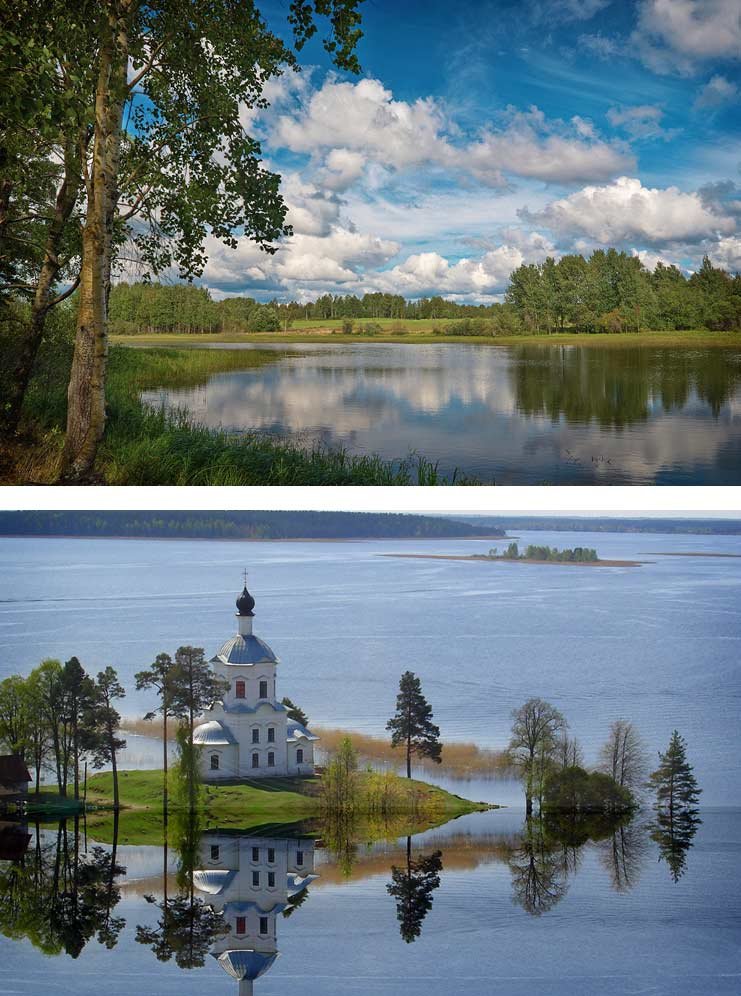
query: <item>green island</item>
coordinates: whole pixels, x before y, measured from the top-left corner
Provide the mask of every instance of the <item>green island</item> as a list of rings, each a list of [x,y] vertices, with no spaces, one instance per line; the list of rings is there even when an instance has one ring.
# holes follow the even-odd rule
[[[408,559],[425,559],[482,562],[506,562],[543,565],[549,564],[590,566],[595,567],[640,567],[647,562],[632,560],[599,559],[595,549],[579,547],[561,550],[544,545],[528,545],[521,554],[517,543],[513,542],[501,553],[495,548],[484,554],[455,555],[451,554],[382,554],[378,555]]]
[[[110,772],[100,772],[88,778],[86,802],[61,799],[51,788],[28,798],[28,814],[47,822],[84,813],[87,829],[97,840],[110,841],[116,820],[119,843],[160,843],[167,829],[163,820],[162,797],[162,770],[119,771],[119,810],[114,809],[112,776]],[[264,778],[203,787],[199,806],[194,815],[201,826],[230,830],[270,826],[286,826],[309,821],[319,827],[328,819],[321,800],[321,776],[310,778]],[[354,828],[365,836],[382,838],[425,830],[466,814],[498,807],[471,801],[424,782],[393,775],[389,778],[397,797],[393,808],[385,812],[363,805],[354,822]],[[361,799],[368,798],[379,775],[369,772],[358,772]],[[187,812],[171,806],[169,816],[172,821]]]

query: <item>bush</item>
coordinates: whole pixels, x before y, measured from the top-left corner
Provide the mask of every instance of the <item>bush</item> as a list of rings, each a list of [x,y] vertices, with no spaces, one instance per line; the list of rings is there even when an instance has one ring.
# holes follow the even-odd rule
[[[342,323],[342,330],[344,334],[352,334],[354,329],[354,324],[353,320],[349,318],[345,318]]]
[[[601,772],[589,772],[578,766],[571,766],[554,771],[546,778],[543,809],[550,812],[583,813],[621,813],[630,810],[635,804],[633,797],[629,790],[621,786],[610,776]]]
[[[249,329],[251,332],[262,333],[279,331],[281,327],[279,315],[275,309],[266,305],[258,305],[251,313],[249,319]]]

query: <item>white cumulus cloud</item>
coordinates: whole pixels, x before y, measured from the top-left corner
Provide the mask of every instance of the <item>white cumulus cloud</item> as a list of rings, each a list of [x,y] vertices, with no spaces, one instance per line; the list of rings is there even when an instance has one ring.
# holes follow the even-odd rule
[[[741,7],[737,0],[643,0],[638,9],[638,19],[630,39],[643,62],[654,71],[661,73],[677,73],[688,75],[696,71],[699,64],[712,59],[738,59],[741,55]]]
[[[677,241],[695,241],[721,234],[731,234],[735,228],[734,219],[711,213],[697,193],[685,193],[675,187],[661,188],[644,187],[638,178],[620,177],[611,184],[603,186],[588,186],[564,198],[551,202],[542,211],[533,213],[523,211],[522,216],[548,228],[559,235],[584,234],[602,245],[612,245],[634,240],[655,244]]]
[[[721,75],[716,74],[700,89],[694,103],[695,109],[704,109],[717,107],[736,98],[738,91],[738,86]]]

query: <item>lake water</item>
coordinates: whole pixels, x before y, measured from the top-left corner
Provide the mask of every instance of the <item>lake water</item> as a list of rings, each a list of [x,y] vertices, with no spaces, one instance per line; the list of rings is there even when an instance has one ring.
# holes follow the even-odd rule
[[[544,830],[537,820],[527,828],[521,813],[505,810],[472,815],[412,837],[350,848],[341,864],[324,839],[304,834],[290,839],[205,833],[186,868],[176,849],[132,844],[100,845],[79,826],[33,828],[19,837],[27,850],[10,861],[8,829],[0,827],[0,955],[3,993],[129,996],[133,992],[180,996],[277,996],[295,992],[315,996],[380,993],[390,996],[531,996],[625,996],[732,996],[741,987],[740,809],[703,810],[701,823],[678,857],[667,852],[665,839],[653,839],[642,815],[626,828],[603,831],[600,839],[571,839]],[[266,888],[267,848],[277,874],[275,886]],[[258,978],[240,985],[232,973],[236,967]]]
[[[408,668],[419,674],[444,740],[476,741],[484,747],[501,748],[508,742],[511,710],[535,694],[553,702],[565,714],[592,764],[611,721],[622,716],[636,723],[652,753],[664,749],[675,726],[685,736],[707,806],[741,805],[741,754],[737,749],[741,709],[741,559],[657,556],[678,551],[741,553],[741,537],[522,532],[518,542],[595,547],[602,558],[652,560],[638,569],[401,559],[381,555],[385,553],[481,553],[502,540],[460,540],[333,542],[140,541],[123,539],[0,538],[0,677],[29,671],[47,656],[65,660],[75,654],[93,674],[110,663],[128,690],[120,711],[138,717],[155,705],[149,694],[135,691],[133,676],[158,654],[188,644],[204,647],[210,656],[235,630],[234,601],[245,565],[256,604],[255,630],[280,656],[279,691],[300,704],[315,724],[382,735],[394,707],[399,675]],[[520,802],[519,789],[509,783],[479,782],[465,788],[472,797],[510,804]],[[132,738],[130,749],[141,756],[148,746]]]
[[[741,484],[741,350],[721,348],[667,348],[615,346],[531,346],[495,347],[463,343],[419,345],[360,342],[351,344],[275,345],[276,362],[256,369],[215,375],[200,388],[149,390],[143,398],[153,405],[186,408],[203,424],[239,432],[252,429],[311,445],[317,442],[359,454],[377,453],[388,459],[402,458],[415,451],[438,463],[441,471],[449,475],[456,469],[483,481],[504,484]],[[231,344],[214,344],[213,348],[238,348]]]

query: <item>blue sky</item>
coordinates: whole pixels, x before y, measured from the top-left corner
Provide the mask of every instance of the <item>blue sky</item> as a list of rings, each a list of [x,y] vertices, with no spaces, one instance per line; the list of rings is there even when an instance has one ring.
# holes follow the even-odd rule
[[[396,292],[411,298],[433,293],[467,301],[499,301],[512,269],[524,262],[612,245],[637,254],[651,268],[659,258],[692,271],[705,254],[730,270],[741,269],[741,160],[740,113],[741,5],[738,0],[558,0],[458,2],[365,0],[360,76],[333,71],[317,37],[302,52],[303,73],[288,73],[268,85],[269,110],[244,116],[245,127],[261,140],[266,164],[283,175],[283,190],[295,234],[270,258],[244,240],[235,251],[212,243],[203,281],[214,293],[307,299],[326,293]],[[286,4],[272,0],[265,6],[272,27],[284,29]]]

